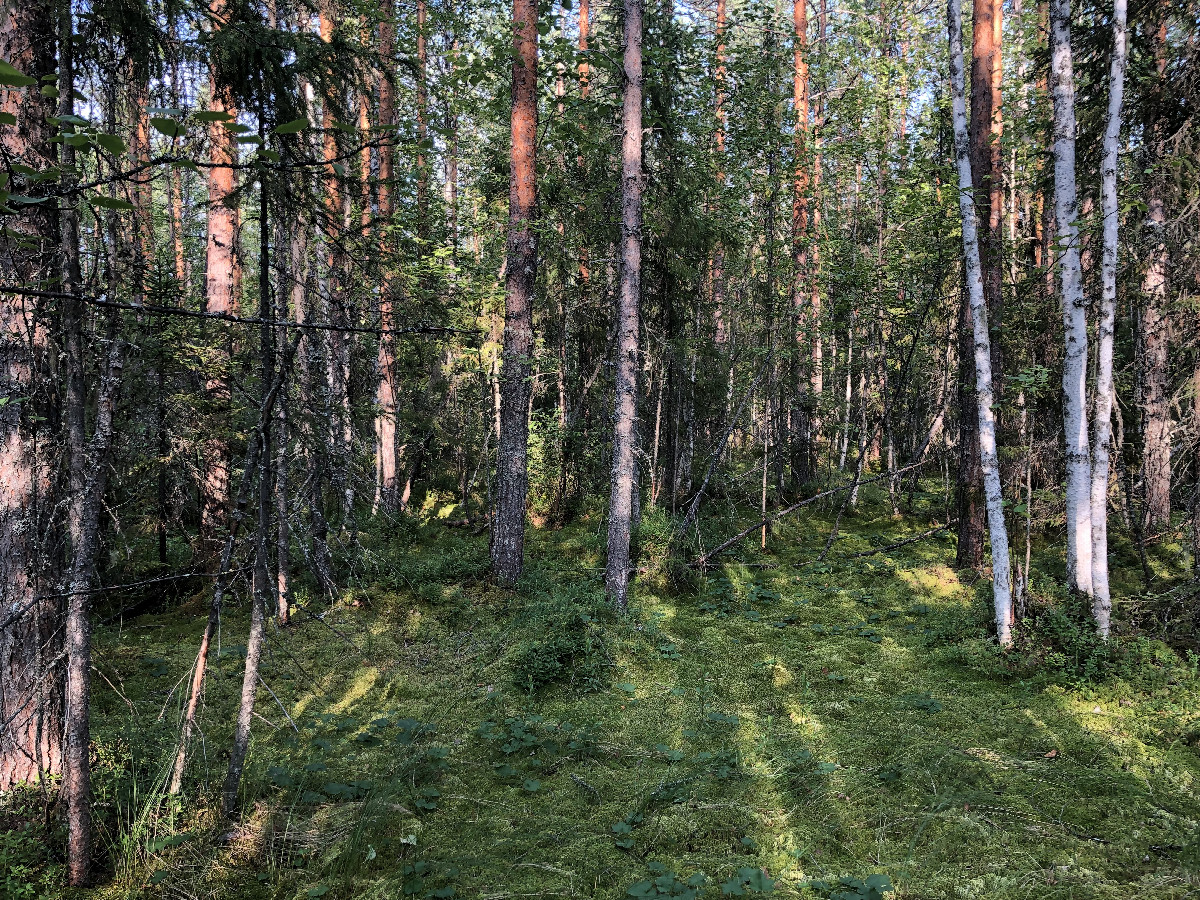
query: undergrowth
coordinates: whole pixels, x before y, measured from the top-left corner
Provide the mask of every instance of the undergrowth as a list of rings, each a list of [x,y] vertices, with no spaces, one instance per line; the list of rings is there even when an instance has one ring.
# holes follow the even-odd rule
[[[269,636],[252,748],[236,827],[215,814],[239,680],[246,610],[228,609],[207,690],[202,741],[190,768],[188,796],[174,804],[161,794],[181,704],[178,683],[192,662],[204,612],[201,601],[98,631],[94,731],[101,844],[111,869],[96,898],[311,898],[708,897],[764,895],[855,900],[918,898],[1183,898],[1200,889],[1199,694],[1196,659],[1141,635],[1102,643],[1048,573],[1034,571],[1037,593],[1015,651],[1002,654],[988,636],[988,586],[963,583],[948,566],[953,548],[937,540],[867,557],[850,555],[901,539],[909,527],[873,511],[867,494],[825,562],[814,559],[830,524],[818,514],[774,533],[765,555],[748,542],[687,585],[669,578],[665,526],[651,515],[633,613],[618,621],[602,599],[603,522],[590,512],[569,527],[529,531],[529,573],[515,591],[488,583],[486,536],[410,524],[393,543],[383,534],[365,536],[364,563],[344,596],[329,604],[307,597],[314,613]],[[29,793],[0,807],[4,898],[59,894],[57,812]]]

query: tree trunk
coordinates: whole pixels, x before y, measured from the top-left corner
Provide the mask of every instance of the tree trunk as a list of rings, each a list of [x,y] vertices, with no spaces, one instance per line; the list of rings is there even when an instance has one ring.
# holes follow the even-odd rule
[[[1170,521],[1171,456],[1171,391],[1169,377],[1169,322],[1166,310],[1168,252],[1165,239],[1166,218],[1163,198],[1152,193],[1148,200],[1147,218],[1144,225],[1149,251],[1149,262],[1143,275],[1141,289],[1140,342],[1139,369],[1142,441],[1142,475],[1144,498],[1143,529],[1149,531]]]
[[[497,460],[497,504],[491,538],[492,571],[501,582],[514,584],[522,573],[527,486],[528,404],[533,338],[532,308],[536,278],[537,250],[534,223],[537,195],[536,172],[537,106],[537,7],[534,0],[513,0],[514,40],[512,88],[509,231],[507,244],[506,293],[502,367],[500,374],[500,433]]]
[[[269,447],[264,442],[264,435],[276,401],[282,387],[283,376],[289,367],[299,342],[298,335],[284,351],[273,381],[260,407],[258,423],[248,437],[239,490],[231,513],[229,527],[217,571],[205,630],[203,634],[190,685],[189,696],[167,794],[176,795],[181,791],[191,736],[195,729],[196,715],[206,673],[207,660],[220,619],[220,613],[238,533],[249,503],[250,493],[259,470],[259,454],[269,452]]]
[[[255,537],[255,560],[250,629],[240,704],[229,765],[222,796],[222,810],[227,816],[235,809],[242,770],[250,743],[250,721],[257,692],[258,671],[265,631],[267,597],[270,591],[268,538],[271,512],[271,437],[272,401],[275,390],[275,363],[272,328],[268,323],[272,307],[269,262],[269,192],[265,174],[260,174],[260,254],[259,301],[261,370],[260,381],[262,388],[261,406],[263,413],[256,437],[261,447],[258,457],[258,525]]]
[[[235,135],[220,121],[215,121],[208,128],[212,167],[205,170],[208,192],[205,291],[205,312],[231,314],[237,311],[236,285],[237,277],[236,243],[239,227],[234,163],[238,162]],[[211,361],[205,387],[210,416],[204,454],[207,466],[202,485],[201,538],[209,556],[217,544],[217,538],[226,528],[229,500],[231,374],[233,334],[228,323],[217,323],[218,345]],[[209,80],[211,110],[237,116],[231,94],[212,74]],[[213,0],[213,21],[219,23],[225,13],[225,0]]]
[[[1149,54],[1154,58],[1155,72],[1143,102],[1148,109],[1143,133],[1147,212],[1143,227],[1143,245],[1145,261],[1138,312],[1138,344],[1135,358],[1137,393],[1142,446],[1141,475],[1143,505],[1138,528],[1143,534],[1170,521],[1171,454],[1171,391],[1169,369],[1169,320],[1167,308],[1168,270],[1170,255],[1166,240],[1165,179],[1156,169],[1166,152],[1167,127],[1165,111],[1171,101],[1167,97],[1167,18],[1164,14],[1150,30]]]
[[[378,347],[375,432],[376,438],[376,480],[375,509],[394,510],[397,502],[397,437],[396,356],[393,308],[395,289],[387,246],[380,247],[384,270],[379,296],[380,325],[382,330]],[[379,75],[378,96],[379,127],[388,129],[395,122],[395,90],[392,58],[395,51],[395,27],[391,18],[393,14],[392,3],[386,2],[378,33],[379,54],[385,68]],[[394,213],[393,188],[394,154],[393,137],[389,135],[379,147],[378,180],[378,217],[384,227],[389,227]]]
[[[725,109],[726,91],[726,0],[717,0],[715,25],[716,63],[713,75],[715,88],[716,152],[715,202],[712,209],[719,221],[723,208],[722,198],[725,180],[724,161],[726,143],[727,113]],[[718,365],[723,367],[730,350],[728,346],[730,337],[725,304],[725,251],[719,240],[713,250],[710,266],[711,301],[714,319],[714,343]],[[732,384],[727,384],[727,390],[732,390]]]
[[[91,829],[91,789],[89,759],[90,723],[89,717],[91,628],[90,620],[92,573],[99,546],[100,524],[109,463],[108,456],[114,437],[114,413],[123,365],[123,346],[116,335],[116,321],[111,319],[108,331],[110,350],[99,392],[94,433],[86,450],[87,474],[75,530],[79,536],[73,546],[65,628],[67,659],[65,742],[63,792],[67,808],[68,839],[67,844],[68,882],[75,887],[85,885],[90,881],[92,852]]]
[[[57,648],[61,646],[59,604],[55,592],[57,561],[52,551],[53,528],[52,465],[45,428],[53,401],[41,376],[49,351],[44,311],[27,295],[0,293],[0,444],[0,611],[0,771],[0,791],[62,771],[62,677],[56,666]],[[10,285],[42,286],[53,280],[52,260],[59,233],[51,202],[21,207],[4,224],[25,239],[0,242],[0,282]],[[34,80],[55,71],[53,5],[40,0],[9,5],[0,21],[0,57]],[[34,87],[4,90],[0,96],[0,110],[23,124],[21,128],[0,127],[0,147],[7,158],[39,171],[56,164],[47,117],[56,110]],[[6,187],[13,192],[36,195],[43,192],[18,175]]]
[[[795,362],[793,366],[793,433],[789,440],[793,484],[797,488],[810,480],[811,449],[810,444],[811,411],[810,384],[813,376],[806,358],[815,347],[810,338],[814,323],[808,307],[811,302],[808,265],[809,185],[807,146],[809,119],[807,44],[807,0],[793,0],[793,101],[795,120],[793,139],[794,162],[792,216],[792,258],[793,268],[792,301],[796,347]]]
[[[822,417],[821,402],[824,386],[820,280],[820,234],[822,210],[821,199],[822,159],[821,147],[824,118],[824,99],[817,99],[812,132],[813,154],[811,168],[811,197],[808,258],[808,278],[810,291],[809,334],[811,345],[810,415],[807,424],[811,457],[810,472],[817,463],[817,452],[822,430]],[[818,11],[818,39],[824,47],[828,16],[827,0],[820,0]]]
[[[1113,0],[1113,27],[1114,49],[1110,67],[1108,115],[1103,143],[1103,158],[1101,164],[1101,200],[1103,217],[1102,288],[1098,320],[1098,356],[1095,395],[1094,436],[1091,444],[1092,460],[1090,504],[1092,551],[1091,566],[1093,597],[1093,613],[1100,636],[1107,638],[1110,632],[1111,605],[1107,545],[1107,516],[1113,387],[1113,348],[1117,283],[1119,216],[1117,185],[1126,53],[1127,0]]]
[[[959,406],[958,457],[956,476],[957,533],[956,568],[981,570],[984,562],[984,529],[985,505],[983,501],[984,489],[979,447],[974,349],[973,319],[968,296],[964,290],[958,308],[958,402]]]
[[[620,274],[617,316],[616,390],[613,441],[613,454],[605,582],[607,595],[621,613],[627,608],[631,562],[630,551],[637,480],[637,394],[642,208],[642,0],[624,0],[624,73],[622,123],[622,160]]]
[[[991,334],[996,338],[991,344],[993,386],[998,399],[1002,394],[1002,355],[1001,351],[1003,250],[1002,229],[1003,200],[1002,121],[1002,44],[1003,0],[973,0],[972,60],[970,102],[970,159],[975,187],[975,203],[981,226],[979,238],[985,297]]]
[[[1008,539],[1002,503],[1001,485],[995,433],[989,331],[977,232],[978,226],[974,204],[964,86],[961,10],[961,0],[948,0],[949,39],[955,146],[964,251],[964,264],[974,337],[975,391],[981,466],[983,473],[993,565],[993,598],[998,641],[1004,648],[1012,644],[1012,604]]]
[[[1091,495],[1090,455],[1086,403],[1087,353],[1087,306],[1082,287],[1075,166],[1075,97],[1070,30],[1070,0],[1050,0],[1051,32],[1051,72],[1054,113],[1054,179],[1057,244],[1065,344],[1063,381],[1066,475],[1067,572],[1069,585],[1080,594],[1092,595]]]

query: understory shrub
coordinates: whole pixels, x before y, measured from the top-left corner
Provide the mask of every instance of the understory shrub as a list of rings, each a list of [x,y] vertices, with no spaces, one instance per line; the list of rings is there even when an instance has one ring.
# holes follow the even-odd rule
[[[529,693],[554,685],[563,685],[583,691],[593,691],[605,687],[610,660],[603,621],[611,618],[607,604],[592,594],[594,587],[579,587],[566,595],[552,594],[531,601],[518,618],[524,634],[512,656],[512,678],[517,687]]]

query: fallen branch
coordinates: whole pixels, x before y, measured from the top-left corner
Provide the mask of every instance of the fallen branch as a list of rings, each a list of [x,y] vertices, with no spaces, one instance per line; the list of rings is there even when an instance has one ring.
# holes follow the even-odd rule
[[[869,478],[860,480],[856,479],[848,483],[823,491],[803,500],[799,501],[760,520],[696,559],[690,566],[697,568],[704,568],[710,559],[724,551],[764,525],[769,525],[798,509],[825,498],[852,489],[856,484],[860,486],[895,476],[919,467],[925,460],[919,460],[904,467]]]
[[[846,555],[841,558],[848,559],[859,558],[891,551],[924,540],[950,528],[954,527],[957,523],[952,521],[928,530],[912,537],[881,547]]]

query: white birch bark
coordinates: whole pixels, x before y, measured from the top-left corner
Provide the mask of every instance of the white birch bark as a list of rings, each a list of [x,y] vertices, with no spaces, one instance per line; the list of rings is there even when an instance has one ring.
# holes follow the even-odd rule
[[[1126,56],[1127,0],[1113,0],[1113,30],[1114,46],[1110,69],[1108,114],[1101,167],[1101,199],[1103,218],[1103,242],[1101,272],[1102,290],[1098,324],[1097,375],[1093,432],[1090,506],[1092,547],[1091,572],[1093,595],[1093,613],[1099,633],[1106,638],[1110,632],[1111,600],[1109,586],[1107,543],[1107,508],[1113,388],[1113,355],[1119,223],[1117,180]]]
[[[1075,165],[1075,97],[1070,30],[1070,0],[1050,0],[1051,34],[1051,76],[1054,114],[1053,123],[1054,185],[1057,247],[1065,344],[1063,380],[1066,475],[1067,578],[1071,588],[1085,595],[1092,595],[1091,473],[1086,400],[1087,357],[1087,308],[1082,286]]]
[[[1004,647],[1012,644],[1012,605],[1008,540],[1003,510],[994,414],[990,343],[978,241],[978,227],[970,162],[964,80],[961,9],[961,0],[947,0],[955,155],[958,175],[966,283],[973,327],[979,443],[992,557],[994,609],[998,641]]]

